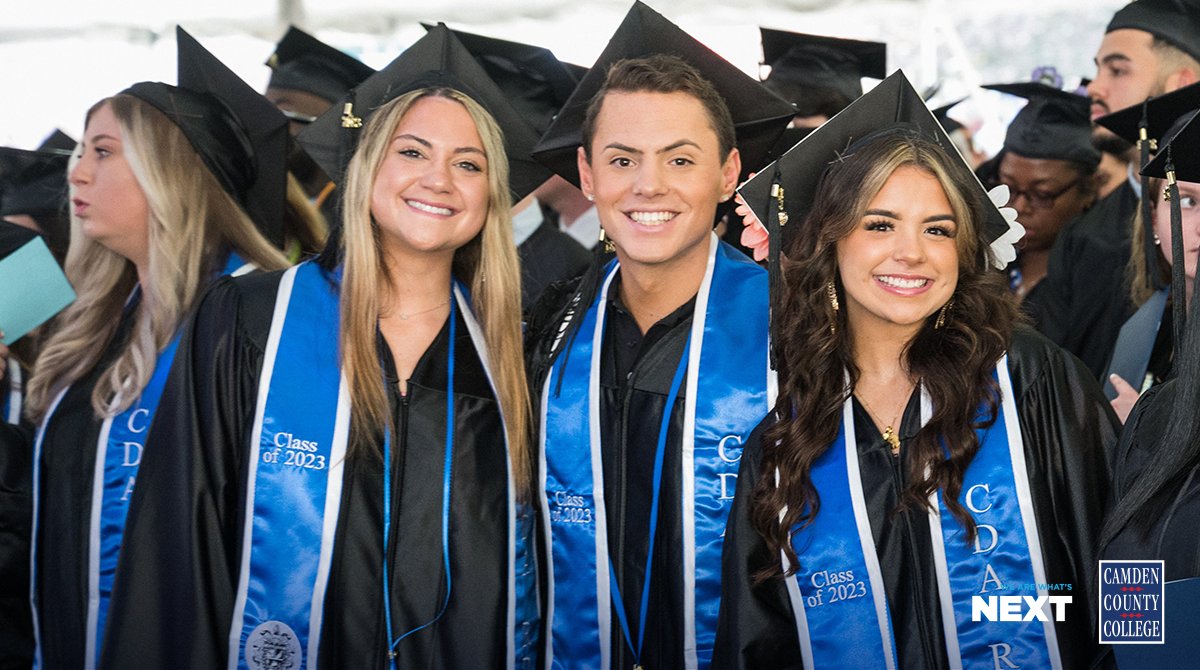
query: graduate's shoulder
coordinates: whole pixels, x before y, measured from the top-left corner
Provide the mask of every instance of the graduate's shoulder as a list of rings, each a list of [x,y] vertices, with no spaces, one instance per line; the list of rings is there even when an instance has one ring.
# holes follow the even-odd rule
[[[1007,353],[1009,370],[1014,376],[1018,376],[1027,383],[1031,383],[1052,371],[1065,371],[1071,374],[1079,372],[1090,378],[1090,374],[1077,357],[1056,344],[1038,331],[1026,325],[1017,325],[1014,329]]]
[[[1067,412],[1078,417],[1088,417],[1101,423],[1111,424],[1113,441],[1120,429],[1120,424],[1103,392],[1097,379],[1082,361],[1073,354],[1060,347],[1038,332],[1025,326],[1020,326],[1015,329],[1008,353],[1008,366],[1018,407],[1037,412]]]
[[[238,277],[228,276],[219,279],[208,289],[198,305],[195,317],[194,333],[198,339],[232,331],[261,348],[265,346],[280,282],[286,270],[267,272],[252,272]]]

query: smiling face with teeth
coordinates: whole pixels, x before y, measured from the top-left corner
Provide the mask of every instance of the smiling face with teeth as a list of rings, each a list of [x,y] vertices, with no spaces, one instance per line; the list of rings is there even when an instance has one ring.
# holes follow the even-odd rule
[[[467,109],[458,102],[444,97],[428,96],[417,100],[402,118],[391,135],[390,145],[375,177],[371,192],[371,213],[382,234],[381,239],[386,253],[393,258],[429,253],[451,255],[481,232],[487,214],[489,197],[488,162],[479,133]]]
[[[708,242],[719,201],[733,191],[741,165],[737,149],[723,156],[718,136],[700,99],[684,92],[612,91],[606,93],[596,120],[590,153],[580,149],[578,161],[583,192],[594,195],[597,211],[606,234],[614,243],[624,272],[696,278],[697,287],[707,261]]]
[[[837,242],[836,252],[839,276],[845,292],[844,306],[851,331],[858,334],[901,330],[906,340],[915,334],[929,317],[951,299],[957,284],[959,271],[958,228],[953,209],[940,182],[928,170],[905,164],[895,170],[869,204],[859,224],[848,235]]]

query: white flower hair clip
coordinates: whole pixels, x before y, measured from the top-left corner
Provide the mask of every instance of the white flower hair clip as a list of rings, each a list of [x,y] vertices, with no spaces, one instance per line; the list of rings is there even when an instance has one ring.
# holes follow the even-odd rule
[[[1010,197],[1010,191],[1007,185],[1001,184],[988,191],[988,196],[992,204],[996,206],[1008,225],[1007,230],[990,244],[993,255],[993,262],[996,268],[1002,270],[1016,258],[1016,245],[1025,234],[1025,228],[1017,219],[1018,214],[1014,208],[1006,206]]]

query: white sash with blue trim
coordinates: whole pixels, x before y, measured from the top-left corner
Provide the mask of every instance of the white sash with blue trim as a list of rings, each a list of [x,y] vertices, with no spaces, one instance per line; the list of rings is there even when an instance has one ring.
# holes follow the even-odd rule
[[[975,520],[978,537],[972,545],[966,541],[965,533],[936,492],[931,497],[930,527],[948,657],[952,668],[992,669],[997,662],[1008,661],[1017,667],[1062,668],[1053,620],[1008,622],[972,621],[972,596],[1030,595],[1029,585],[1037,585],[1037,596],[1046,596],[1044,562],[1034,514],[1014,394],[1005,355],[996,366],[995,375],[1001,394],[1001,410],[991,427],[977,431],[981,447],[965,472],[960,500]],[[889,612],[860,479],[851,398],[846,398],[841,429],[835,442],[814,464],[811,477],[821,496],[821,509],[813,523],[794,534],[793,545],[800,560],[800,570],[786,581],[796,620],[803,662],[806,668],[843,667],[896,668],[896,653]],[[922,423],[927,422],[933,411],[929,398],[922,390]]]
[[[707,668],[711,660],[720,595],[720,561],[724,530],[744,440],[769,411],[774,376],[768,368],[768,293],[766,272],[714,236],[710,240],[707,269],[696,299],[687,365],[684,430],[681,438],[684,607],[684,656],[686,668]],[[558,356],[542,391],[539,481],[544,518],[550,523],[546,537],[549,560],[548,631],[545,642],[546,668],[609,667],[611,656],[612,608],[599,420],[599,373],[608,292],[619,265],[614,261],[607,270],[601,290],[583,315],[570,352]],[[635,594],[626,594],[624,602],[636,602]]]
[[[349,395],[339,358],[339,289],[335,278],[310,260],[286,271],[280,281],[261,374],[250,449],[245,517],[238,587],[229,635],[228,666],[231,670],[277,667],[274,663],[287,662],[296,670],[317,668],[324,602],[339,514],[350,416]],[[516,587],[516,505],[511,468],[509,463],[507,606],[507,668],[515,663],[517,591]],[[482,334],[470,311],[470,301],[456,284],[453,294],[485,371],[490,369]]]
[[[137,400],[126,410],[103,421],[97,441],[91,500],[88,542],[88,592],[86,616],[84,668],[90,670],[97,666],[128,509],[143,451],[145,437],[150,427],[174,360],[180,337],[178,332],[157,358],[153,374]],[[31,543],[31,607],[35,624],[35,667],[41,667],[41,645],[36,596],[36,546],[39,499],[40,460],[45,431],[67,389],[63,389],[55,399],[46,414],[35,438],[33,469],[34,492],[33,505],[34,532]],[[239,276],[256,268],[231,252],[221,275]]]

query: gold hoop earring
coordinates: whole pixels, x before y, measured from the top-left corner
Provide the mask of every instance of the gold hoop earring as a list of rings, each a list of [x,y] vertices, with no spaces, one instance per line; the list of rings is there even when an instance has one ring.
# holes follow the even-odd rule
[[[944,327],[947,312],[953,305],[953,299],[944,304],[940,310],[934,326],[935,329],[940,329]]]
[[[839,304],[835,284],[830,280],[826,285],[826,289],[828,298],[832,312],[832,318],[830,324],[830,330],[831,334],[836,334],[837,317],[839,310]]]

